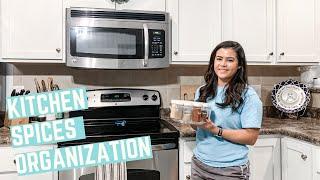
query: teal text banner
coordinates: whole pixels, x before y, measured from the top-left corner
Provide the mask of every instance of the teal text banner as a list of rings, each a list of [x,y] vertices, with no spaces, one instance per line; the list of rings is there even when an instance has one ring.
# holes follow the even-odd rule
[[[85,88],[74,88],[70,89],[56,91],[41,93],[33,93],[28,95],[22,96],[15,96],[6,98],[6,103],[8,114],[9,119],[15,119],[24,117],[28,117],[48,114],[52,114],[77,110],[86,109],[88,108],[88,104],[86,92]]]
[[[75,140],[84,139],[86,138],[84,126],[83,117],[76,117],[72,118],[41,122],[37,123],[33,123],[22,125],[11,126],[10,128],[12,147],[18,147],[34,145],[48,144],[52,144],[57,142],[61,142]]]
[[[30,152],[21,154],[17,154],[15,157],[18,175],[27,175],[52,171],[58,171],[65,170],[82,167],[95,166],[103,164],[115,163],[122,162],[139,160],[148,159],[152,158],[152,149],[150,140],[150,136],[145,136],[141,137],[133,138],[119,140],[74,146],[69,146],[69,147],[46,150],[42,151]]]

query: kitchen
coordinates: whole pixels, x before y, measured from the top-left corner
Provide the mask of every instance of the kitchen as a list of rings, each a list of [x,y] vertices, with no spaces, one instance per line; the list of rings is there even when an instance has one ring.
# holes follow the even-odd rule
[[[228,0],[184,1],[174,0],[170,1],[160,0],[152,1],[130,0],[121,4],[108,0],[86,1],[82,0],[46,1],[34,0],[26,2],[1,0],[1,60],[6,72],[2,71],[6,83],[1,83],[1,94],[6,89],[8,97],[13,88],[29,90],[36,93],[34,78],[45,80],[52,76],[54,83],[59,85],[61,89],[77,87],[84,87],[91,89],[113,88],[115,87],[153,89],[160,91],[162,99],[161,106],[167,109],[170,105],[170,101],[174,99],[182,99],[193,100],[195,89],[204,83],[203,75],[206,70],[210,53],[214,46],[222,40],[232,39],[240,42],[244,46],[249,64],[248,72],[249,82],[257,91],[261,98],[267,116],[275,117],[271,94],[274,85],[288,79],[294,79],[310,85],[317,76],[317,67],[319,63],[319,19],[318,14],[319,4],[316,0],[300,1],[279,0],[275,1],[262,1],[246,0],[242,1]],[[65,7],[87,7],[161,11],[166,11],[170,14],[172,33],[171,62],[170,67],[161,69],[135,70],[111,70],[81,69],[66,67],[65,62],[65,31]],[[297,134],[292,133],[292,126],[305,128],[306,124],[303,118],[298,121],[282,120],[275,118],[264,122],[262,133],[256,145],[258,147],[252,163],[261,163],[252,167],[252,179],[292,179],[302,177],[312,180],[319,179],[320,171],[319,138],[310,133],[301,132]],[[185,126],[181,126],[184,130],[180,131],[179,150],[179,179],[190,179],[190,166],[191,150],[194,146],[194,132]],[[319,90],[315,88],[310,90],[312,97],[307,114],[313,117],[312,121],[313,127],[319,127],[313,120],[319,118],[320,98]],[[289,150],[290,159],[282,155],[285,146],[290,146]],[[287,166],[283,163],[285,159],[290,160]],[[300,155],[307,155],[305,161]],[[286,130],[281,130],[283,126],[288,126]],[[306,147],[298,150],[294,147]],[[0,103],[4,104],[3,95]],[[313,76],[305,76],[308,72]],[[298,171],[305,168],[307,171]],[[290,137],[295,139],[286,139]]]

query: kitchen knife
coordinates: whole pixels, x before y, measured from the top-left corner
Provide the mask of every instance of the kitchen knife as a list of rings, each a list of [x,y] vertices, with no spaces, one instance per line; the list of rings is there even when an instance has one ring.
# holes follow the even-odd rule
[[[36,85],[36,89],[37,93],[41,92],[41,89],[39,84],[36,78],[34,78],[35,84]]]

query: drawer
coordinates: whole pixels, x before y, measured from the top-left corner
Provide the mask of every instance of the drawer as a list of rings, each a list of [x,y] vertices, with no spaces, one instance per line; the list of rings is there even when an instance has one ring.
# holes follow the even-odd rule
[[[191,159],[193,155],[193,149],[195,148],[196,144],[196,142],[194,141],[186,141],[184,144],[184,162],[189,163],[191,162]]]
[[[51,149],[55,147],[55,145],[43,145],[41,146],[32,146],[16,148],[9,146],[0,147],[1,162],[0,165],[0,173],[3,172],[16,172],[17,170],[17,169],[14,162],[15,156],[15,154],[18,154],[28,152],[43,150]]]
[[[17,169],[14,163],[15,154],[13,148],[11,147],[0,147],[1,160],[0,167],[0,172],[9,172],[7,171],[16,172],[17,170]],[[1,177],[0,179],[2,179]]]

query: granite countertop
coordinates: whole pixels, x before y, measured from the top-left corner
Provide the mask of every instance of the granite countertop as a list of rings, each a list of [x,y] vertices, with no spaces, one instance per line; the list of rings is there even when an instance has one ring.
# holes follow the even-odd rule
[[[320,145],[320,120],[312,118],[302,118],[298,120],[290,119],[286,119],[270,118],[264,117],[263,120],[262,127],[260,130],[260,135],[282,135],[295,138],[297,139],[306,141],[316,145]],[[195,131],[189,126],[191,125],[182,124],[169,118],[163,118],[177,128],[180,132],[180,137],[195,137]]]
[[[298,120],[290,119],[286,119],[270,118],[264,117],[263,120],[262,127],[260,130],[260,135],[282,135],[295,138],[301,140],[307,141],[316,145],[320,145],[320,119],[310,118],[302,118]],[[166,116],[162,116],[164,120],[168,122],[178,129],[180,133],[180,137],[195,137],[195,131],[189,126],[191,125],[182,124],[169,118]],[[0,145],[11,145],[10,134],[10,130],[6,127],[2,127],[0,130]]]

